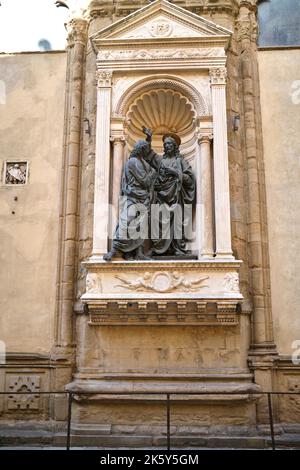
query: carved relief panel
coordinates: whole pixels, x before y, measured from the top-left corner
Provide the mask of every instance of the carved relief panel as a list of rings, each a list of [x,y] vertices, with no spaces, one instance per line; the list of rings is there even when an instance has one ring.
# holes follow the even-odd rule
[[[7,377],[8,381],[8,389],[11,393],[7,399],[7,407],[9,411],[13,411],[18,410],[24,412],[31,412],[33,411],[38,412],[40,409],[40,405],[41,399],[39,395],[31,392],[41,392],[41,377],[38,375],[10,375]],[[27,396],[26,392],[30,392]]]
[[[28,181],[28,162],[24,161],[8,161],[4,163],[3,176],[3,183],[6,185],[25,185]]]

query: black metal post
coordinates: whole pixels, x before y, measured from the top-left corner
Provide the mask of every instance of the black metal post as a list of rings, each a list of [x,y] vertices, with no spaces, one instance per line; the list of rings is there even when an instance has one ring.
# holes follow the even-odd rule
[[[72,404],[72,393],[70,392],[68,392],[68,415],[67,434],[67,443],[66,450],[70,450],[71,431],[71,422]]]
[[[167,449],[169,452],[170,448],[170,394],[167,394]]]
[[[274,426],[273,419],[272,400],[271,395],[269,392],[267,395],[268,399],[268,403],[269,417],[270,426],[272,445],[272,450],[276,450],[275,445]]]

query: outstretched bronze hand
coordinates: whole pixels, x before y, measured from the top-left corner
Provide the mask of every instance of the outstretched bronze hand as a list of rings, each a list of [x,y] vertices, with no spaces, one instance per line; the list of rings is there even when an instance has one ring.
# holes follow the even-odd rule
[[[151,142],[152,138],[152,134],[153,134],[151,129],[150,128],[146,128],[144,125],[142,128],[143,133],[146,135],[146,141]]]

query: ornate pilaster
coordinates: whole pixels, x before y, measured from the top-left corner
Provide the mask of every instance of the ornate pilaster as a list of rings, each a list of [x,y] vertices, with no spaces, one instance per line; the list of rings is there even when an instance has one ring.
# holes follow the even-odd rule
[[[113,170],[112,193],[112,203],[114,214],[116,219],[118,218],[119,206],[119,199],[121,184],[121,179],[123,170],[124,150],[125,143],[125,139],[124,135],[119,135],[113,134],[110,139],[112,143],[113,147]]]
[[[212,178],[212,159],[211,144],[213,137],[213,135],[209,133],[204,133],[200,132],[198,139],[198,143],[200,148],[200,160],[198,165],[200,174],[198,177],[199,185],[197,185],[197,200],[200,201],[201,211],[202,218],[198,217],[199,222],[199,232],[201,232],[200,254],[201,258],[212,258],[214,254],[213,217],[213,201]]]
[[[226,78],[227,74],[225,66],[218,68],[210,68],[210,75],[213,117],[214,143],[214,183],[215,205],[215,221],[216,243],[216,257],[223,258],[232,258],[231,239],[230,214],[229,181],[228,160],[227,126],[226,111]]]
[[[240,8],[238,18],[236,22],[237,32],[236,37],[239,42],[245,40],[253,42],[255,46],[256,45],[258,34],[258,26],[256,16],[256,8],[257,0],[240,0]]]
[[[69,349],[73,342],[73,330],[72,321],[74,294],[75,266],[77,234],[78,198],[80,155],[80,149],[82,113],[82,90],[85,50],[87,39],[87,21],[82,18],[73,18],[68,25],[68,53],[66,95],[65,135],[64,140],[64,161],[62,181],[62,190],[60,215],[61,219],[60,236],[59,270],[58,281],[56,327],[56,350],[52,354],[57,355],[57,349],[63,349],[63,355],[69,355]]]
[[[94,189],[95,193],[94,200],[94,219],[93,242],[93,256],[101,256],[107,252],[108,246],[108,226],[110,217],[109,200],[110,164],[110,127],[111,103],[112,71],[106,70],[97,70],[97,111],[96,134],[95,180]]]
[[[236,23],[236,36],[239,42],[243,91],[243,105],[245,141],[245,149],[248,189],[248,234],[250,279],[249,281],[253,304],[252,333],[252,341],[251,348],[253,353],[268,355],[277,351],[274,343],[270,291],[269,261],[267,227],[267,216],[264,169],[259,86],[259,80],[256,39],[257,39],[256,0],[241,0],[239,13]]]

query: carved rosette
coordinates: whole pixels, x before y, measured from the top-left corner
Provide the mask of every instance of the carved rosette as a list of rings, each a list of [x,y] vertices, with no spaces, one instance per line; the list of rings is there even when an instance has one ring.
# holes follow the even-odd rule
[[[149,28],[149,30],[150,34],[154,37],[168,37],[172,34],[173,30],[173,28],[172,24],[166,21],[155,21],[157,22],[153,22]]]

